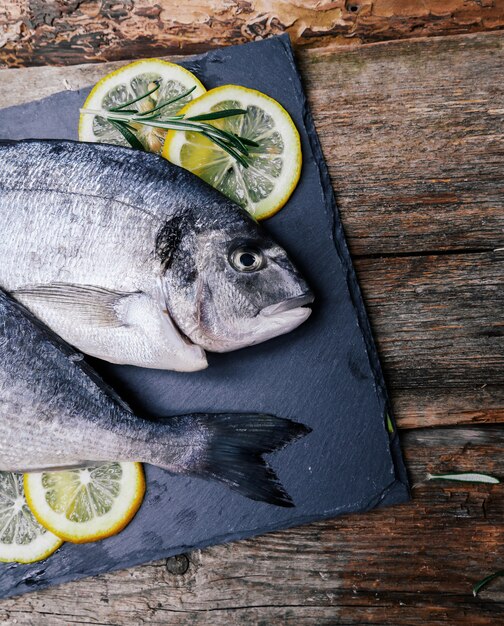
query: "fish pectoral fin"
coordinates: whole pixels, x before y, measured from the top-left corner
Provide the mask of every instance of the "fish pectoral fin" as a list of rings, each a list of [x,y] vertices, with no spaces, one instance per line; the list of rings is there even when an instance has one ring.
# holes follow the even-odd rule
[[[119,311],[123,308],[125,299],[143,297],[141,292],[128,293],[112,291],[104,288],[87,285],[80,285],[64,283],[50,283],[22,287],[12,292],[14,297],[30,308],[48,307],[54,312],[70,316],[76,324],[84,324],[93,326],[114,328],[127,325],[127,320],[123,319]]]
[[[60,283],[23,286],[11,294],[30,310],[33,314],[55,330],[69,343],[89,354],[116,363],[125,363],[122,357],[117,358],[117,354],[134,352],[138,357],[136,364],[146,367],[184,371],[195,371],[203,369],[207,366],[206,356],[202,348],[193,344],[182,335],[159,299],[141,291],[135,292],[118,292],[95,286]],[[102,347],[106,337],[107,349]],[[113,355],[110,346],[115,346]]]
[[[128,327],[141,333],[143,341],[147,341],[152,348],[152,359],[149,366],[161,369],[168,369],[178,371],[197,371],[207,367],[207,362],[204,350],[187,339],[179,330],[168,311],[158,299],[147,294],[141,293],[120,301],[116,307],[119,317]]]

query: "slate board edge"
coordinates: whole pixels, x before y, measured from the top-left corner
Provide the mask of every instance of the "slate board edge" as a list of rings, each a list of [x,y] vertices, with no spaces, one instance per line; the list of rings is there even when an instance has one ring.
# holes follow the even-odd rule
[[[215,536],[208,540],[189,545],[181,545],[166,551],[156,551],[151,554],[144,554],[138,558],[126,560],[116,566],[98,567],[94,569],[87,568],[86,571],[74,571],[70,576],[66,574],[49,579],[41,580],[29,575],[21,581],[7,593],[1,595],[0,599],[9,598],[44,589],[54,586],[87,578],[110,572],[119,571],[138,566],[146,565],[153,562],[196,550],[258,536],[255,529],[248,529],[243,531],[236,531],[225,533],[219,536]],[[385,504],[383,499],[377,506],[376,497],[363,508],[355,509],[341,513],[341,509],[335,509],[313,516],[304,516],[292,520],[288,523],[271,524],[261,527],[260,536],[273,532],[301,526],[308,524],[335,518],[337,516],[368,512]],[[390,489],[394,491],[398,481],[394,481],[385,492],[389,495]],[[44,560],[38,564],[43,568]],[[407,498],[400,502],[406,503]],[[398,504],[397,498],[393,504]],[[405,493],[403,488],[400,492]]]
[[[368,316],[366,311],[362,294],[351,258],[329,174],[310,108],[301,81],[289,35],[283,34],[277,38],[284,48],[287,56],[296,70],[297,81],[295,86],[303,107],[303,118],[309,142],[317,161],[321,184],[324,194],[326,211],[331,218],[333,225],[332,237],[336,251],[344,268],[348,288],[365,344],[370,367],[374,375],[377,395],[383,403],[383,425],[386,429],[386,414],[390,416],[395,431],[390,437],[390,449],[397,476],[398,490],[388,489],[377,506],[385,506],[389,503],[399,502],[393,495],[405,491],[404,501],[410,500],[411,495],[407,473],[401,452],[396,422],[393,415],[381,365]]]

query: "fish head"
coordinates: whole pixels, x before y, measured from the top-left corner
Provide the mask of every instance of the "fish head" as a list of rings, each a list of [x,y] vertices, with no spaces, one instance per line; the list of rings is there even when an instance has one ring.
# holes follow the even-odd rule
[[[308,306],[314,299],[311,290],[282,247],[277,244],[258,223],[237,207],[225,212],[216,210],[212,220],[203,220],[201,216],[187,219],[179,234],[172,236],[171,258],[163,279],[167,309],[180,330],[194,343],[208,351],[225,352],[256,344],[293,330],[309,317],[311,310]]]

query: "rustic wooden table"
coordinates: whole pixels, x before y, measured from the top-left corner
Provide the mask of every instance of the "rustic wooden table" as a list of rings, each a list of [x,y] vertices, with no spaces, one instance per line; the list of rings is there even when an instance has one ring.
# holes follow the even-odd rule
[[[474,599],[470,587],[483,576],[504,567],[503,486],[426,482],[426,473],[473,469],[504,477],[504,344],[503,340],[504,178],[504,32],[473,33],[504,27],[503,0],[402,3],[393,0],[320,3],[271,2],[210,3],[207,7],[141,0],[123,2],[54,2],[7,0],[0,8],[0,64],[8,67],[70,64],[196,51],[289,30],[297,46],[298,57],[392,395],[413,488],[412,504],[314,524],[97,577],[0,602],[0,623],[50,625],[74,624],[345,624],[416,625],[455,624],[504,625],[504,579],[497,579]],[[7,69],[0,72],[0,107],[59,91],[92,83],[110,67],[101,64],[75,67]]]

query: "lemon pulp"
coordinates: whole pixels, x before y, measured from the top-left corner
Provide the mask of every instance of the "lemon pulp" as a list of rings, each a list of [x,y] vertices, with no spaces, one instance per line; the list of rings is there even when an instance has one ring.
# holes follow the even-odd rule
[[[34,515],[41,524],[58,536],[70,542],[79,543],[94,541],[116,534],[130,522],[140,506],[145,490],[145,482],[141,463],[103,463],[87,468],[26,474],[24,480],[24,484],[27,501]]]
[[[22,475],[8,472],[0,472],[0,561],[8,562],[13,561],[24,563],[29,563],[41,560],[46,558],[62,545],[62,540],[44,528],[34,517],[27,504],[24,494]]]
[[[259,146],[249,146],[248,167],[243,166],[224,150],[209,139],[196,132],[171,130],[167,133],[162,155],[169,160],[193,172],[245,209],[256,219],[263,219],[276,213],[286,202],[296,186],[300,176],[302,160],[299,134],[289,114],[279,103],[258,91],[234,85],[226,85],[209,91],[184,107],[179,113],[187,117],[234,108],[246,110],[246,114],[217,120],[210,122],[215,126],[257,143]]]
[[[195,87],[192,93],[162,109],[163,117],[177,114],[182,107],[205,92],[203,85],[192,73],[178,65],[157,59],[147,59],[134,62],[108,74],[97,83],[87,98],[83,108],[96,110],[103,109],[109,110],[124,104],[150,91],[157,80],[161,86],[149,96],[131,106],[141,112],[151,110],[159,104],[182,94]],[[114,126],[103,117],[96,115],[81,113],[79,124],[79,140],[84,141],[130,146],[128,142]],[[137,136],[146,150],[160,153],[167,130],[133,124]]]

